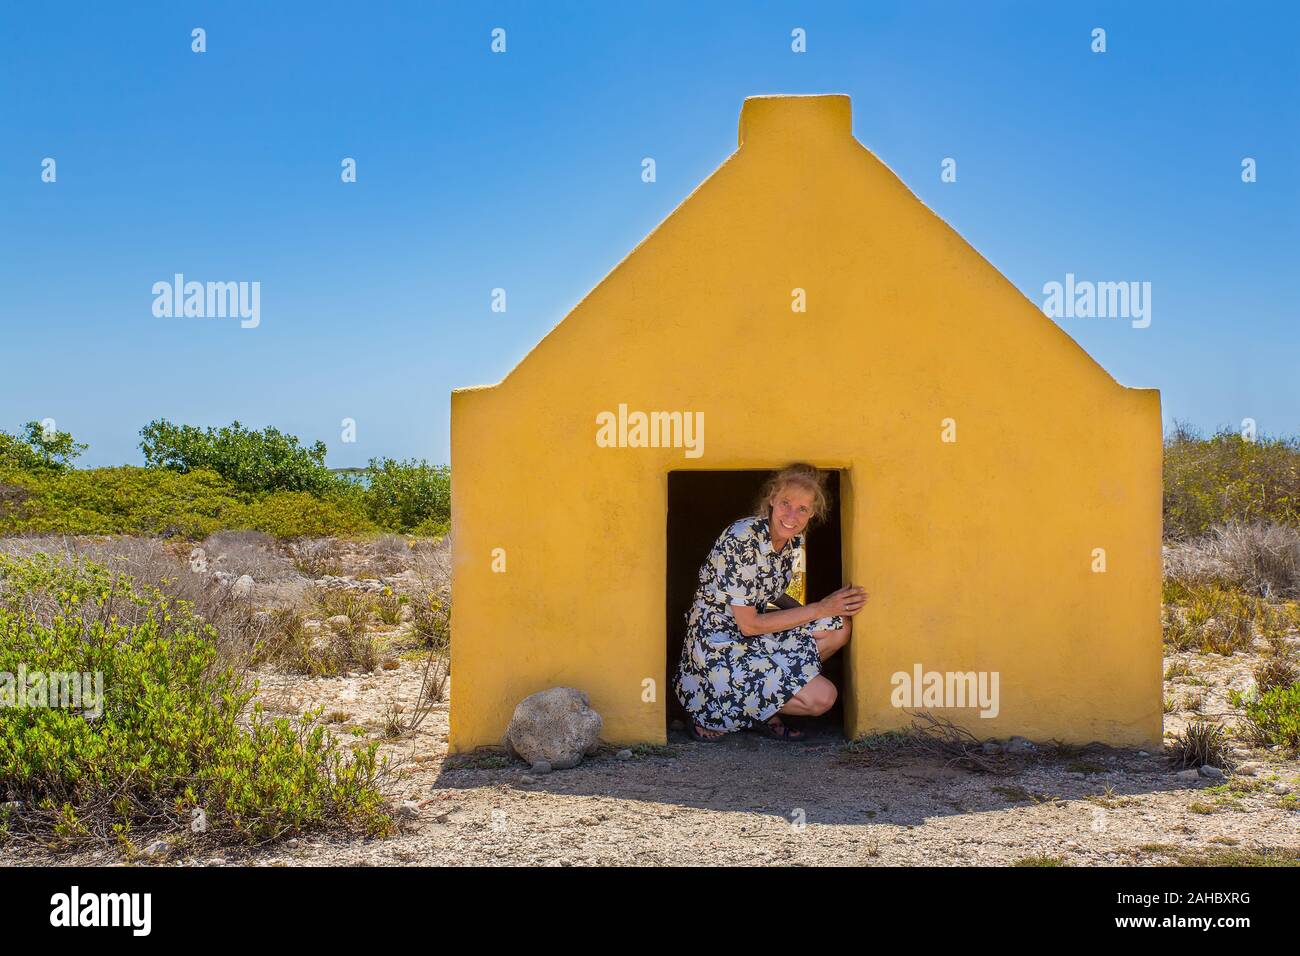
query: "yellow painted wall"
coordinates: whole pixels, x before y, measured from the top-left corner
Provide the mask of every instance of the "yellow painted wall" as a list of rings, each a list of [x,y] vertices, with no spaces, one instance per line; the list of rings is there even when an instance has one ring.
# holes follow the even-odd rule
[[[853,137],[847,96],[750,98],[742,107],[739,148],[496,386],[455,390],[452,395],[453,663],[450,746],[455,752],[498,741],[518,700],[552,685],[587,689],[612,743],[665,741],[665,533],[667,474],[672,469],[774,468],[798,459],[843,471],[844,572],[871,593],[846,654],[845,731],[851,735],[906,726],[911,718],[890,704],[892,674],[921,663],[926,670],[1000,672],[1000,714],[985,720],[971,710],[941,711],[978,735],[1155,746],[1161,738],[1161,417],[1157,390],[1123,388]],[[598,448],[595,416],[624,402],[631,409],[704,412],[704,456],[688,459],[680,448]],[[957,442],[940,442],[944,418],[956,419]],[[807,313],[790,310],[795,287],[806,289]],[[1093,548],[1105,548],[1107,571],[1093,573]],[[491,570],[496,548],[505,549],[506,573]],[[654,680],[657,700],[642,701],[646,679]]]

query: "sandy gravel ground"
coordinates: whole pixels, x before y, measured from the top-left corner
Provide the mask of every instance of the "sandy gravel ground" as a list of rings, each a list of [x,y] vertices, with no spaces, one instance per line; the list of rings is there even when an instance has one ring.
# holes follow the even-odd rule
[[[787,744],[744,732],[719,745],[702,745],[675,733],[666,749],[643,748],[621,758],[612,747],[575,769],[533,778],[525,766],[490,752],[446,758],[447,711],[443,703],[413,737],[382,746],[401,774],[392,791],[395,802],[408,801],[401,832],[385,839],[301,838],[253,851],[180,851],[169,862],[184,865],[677,865],[714,864],[1005,865],[1040,855],[1071,865],[1133,865],[1205,862],[1262,850],[1300,852],[1300,763],[1259,754],[1224,784],[1179,778],[1160,755],[1095,748],[1069,758],[1033,760],[1020,772],[1000,777],[947,766],[940,759],[907,757],[872,760],[843,751],[843,738],[827,732],[803,744]],[[378,738],[388,702],[413,701],[419,689],[420,668],[404,660],[397,670],[333,679],[263,676],[262,696],[269,708],[289,713],[320,705],[335,716],[334,729]],[[98,851],[65,858],[64,862],[117,863],[112,851]],[[26,852],[10,862],[39,862]]]
[[[391,669],[334,678],[311,678],[263,670],[259,695],[270,712],[291,715],[320,706],[333,733],[362,742],[378,740],[394,771],[388,786],[402,829],[384,840],[312,835],[254,849],[183,845],[155,862],[179,865],[676,865],[714,864],[1004,865],[1040,858],[1073,866],[1115,866],[1246,862],[1274,856],[1300,860],[1300,760],[1238,746],[1239,770],[1220,782],[1173,772],[1163,754],[1096,747],[1068,755],[1040,753],[1006,776],[972,772],[931,756],[849,752],[842,737],[828,730],[799,745],[739,733],[716,745],[698,744],[676,731],[665,748],[606,749],[577,768],[536,777],[500,752],[447,757],[447,703],[438,704],[413,737],[383,740],[386,717],[396,705],[410,709],[419,695],[422,667],[412,656],[409,622],[392,628],[370,627]],[[1181,653],[1166,657],[1167,731],[1178,732],[1197,714],[1235,716],[1227,692],[1250,688],[1259,653],[1232,655]],[[336,579],[314,575],[316,585],[377,587],[386,583],[404,594],[445,578],[445,555],[398,544],[389,547],[349,548],[334,555]],[[308,581],[262,543],[235,534],[208,544],[215,565],[259,577],[255,601],[266,607],[298,604]],[[63,863],[112,864],[123,862],[116,848],[56,857]],[[0,853],[0,863],[40,865],[50,855],[13,845]]]

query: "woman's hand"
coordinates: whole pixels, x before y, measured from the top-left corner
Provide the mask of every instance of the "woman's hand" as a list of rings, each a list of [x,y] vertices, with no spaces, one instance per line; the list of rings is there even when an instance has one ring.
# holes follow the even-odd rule
[[[821,616],[852,616],[857,614],[865,604],[867,599],[867,594],[863,588],[855,586],[847,586],[834,592],[817,603],[824,612]]]

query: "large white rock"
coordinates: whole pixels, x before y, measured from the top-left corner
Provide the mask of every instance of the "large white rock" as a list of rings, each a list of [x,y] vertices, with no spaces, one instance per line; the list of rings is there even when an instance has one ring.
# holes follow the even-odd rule
[[[580,763],[583,757],[596,752],[603,723],[599,714],[590,707],[589,698],[584,691],[567,687],[556,687],[530,695],[517,705],[502,742],[508,752],[530,764],[547,763],[554,769],[568,769]]]
[[[231,587],[231,594],[234,599],[245,599],[251,597],[254,586],[254,579],[250,576],[246,574],[241,576],[235,581]]]

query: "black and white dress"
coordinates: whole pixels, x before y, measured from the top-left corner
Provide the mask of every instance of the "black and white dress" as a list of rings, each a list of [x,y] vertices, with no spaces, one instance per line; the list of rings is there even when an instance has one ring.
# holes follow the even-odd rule
[[[689,714],[702,728],[730,732],[773,717],[794,694],[820,673],[822,667],[813,632],[843,627],[843,618],[835,615],[787,630],[746,638],[741,632],[727,605],[752,605],[761,613],[790,587],[797,553],[803,551],[804,535],[793,536],[779,552],[772,546],[769,517],[747,517],[734,522],[718,538],[699,572],[700,583],[687,616],[687,629],[674,686],[675,694]]]

